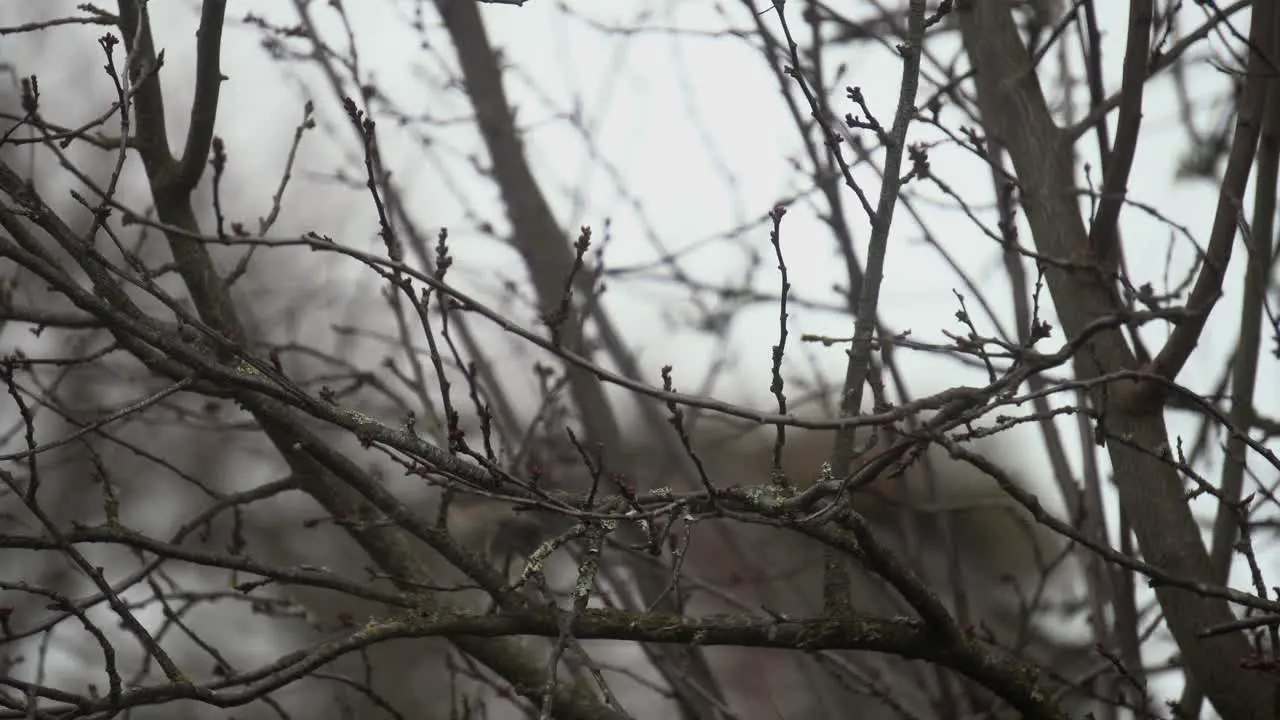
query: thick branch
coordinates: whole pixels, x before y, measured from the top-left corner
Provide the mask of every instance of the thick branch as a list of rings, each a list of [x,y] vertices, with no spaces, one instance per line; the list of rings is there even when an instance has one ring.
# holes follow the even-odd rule
[[[765,647],[809,651],[836,649],[890,653],[909,659],[924,660],[950,668],[988,687],[1028,718],[1065,718],[1036,685],[1036,670],[969,642],[959,646],[941,645],[931,630],[917,621],[856,616],[834,619],[776,621],[749,617],[716,615],[694,618],[649,613],[639,617],[632,613],[608,609],[588,609],[572,621],[571,633],[578,639],[612,639],[711,646]],[[480,636],[541,635],[555,638],[559,631],[556,619],[544,611],[525,611],[485,617],[436,615],[419,619],[393,620],[370,631],[390,637],[470,634]]]
[[[544,315],[561,306],[567,312],[553,319],[553,338],[558,346],[571,352],[587,354],[582,341],[582,318],[569,301],[567,282],[572,276],[575,258],[526,158],[514,115],[502,83],[502,74],[476,3],[438,0],[436,4],[455,47],[466,86],[510,224],[513,244],[524,260]],[[622,434],[599,377],[571,363],[568,367],[569,387],[589,441],[604,452],[606,466],[611,466],[613,455],[622,451]],[[724,696],[707,662],[695,645],[683,650],[687,674],[719,700]],[[696,692],[683,691],[681,674],[668,669],[669,662],[657,664],[692,716],[714,717],[714,703],[708,703]],[[641,568],[635,573],[643,595],[665,611],[676,611],[673,596],[666,592],[667,579]],[[608,322],[603,313],[595,313],[601,325]]]
[[[986,127],[1008,150],[1022,190],[1024,210],[1039,252],[1048,256],[1097,264],[1098,258],[1091,253],[1076,198],[1072,146],[1053,120],[1007,4],[970,0],[959,4],[962,39],[976,75],[978,101]],[[1106,421],[1109,432],[1127,440],[1109,444],[1121,503],[1132,524],[1147,562],[1180,576],[1208,583],[1211,579],[1208,558],[1197,527],[1184,498],[1180,479],[1173,466],[1161,460],[1160,449],[1168,446],[1161,405],[1136,407],[1118,401],[1119,393],[1098,387],[1091,395],[1093,405]],[[1222,716],[1234,718],[1272,718],[1273,699],[1265,684],[1241,669],[1240,664],[1252,651],[1242,634],[1203,639],[1199,631],[1234,618],[1226,602],[1163,586],[1156,591],[1170,629],[1183,654],[1189,674],[1200,683]],[[1112,291],[1103,272],[1050,265],[1044,271],[1063,329],[1069,338],[1078,336],[1090,322],[1110,312]],[[1097,333],[1082,351],[1076,371],[1085,378],[1134,367],[1136,360],[1118,329]]]
[[[224,339],[235,345],[244,341],[244,331],[226,286],[215,269],[207,248],[198,237],[199,229],[190,194],[205,167],[204,133],[210,131],[216,118],[218,58],[208,43],[217,37],[226,2],[210,0],[204,6],[200,52],[215,54],[197,60],[202,79],[199,89],[209,94],[193,106],[193,135],[186,144],[181,174],[169,153],[161,88],[153,72],[139,89],[137,104],[138,135],[148,137],[147,147],[139,147],[160,221],[175,229],[165,233],[178,268],[201,319]],[[248,395],[243,400],[298,477],[301,487],[336,517],[379,518],[384,514],[343,481],[355,479],[334,477],[334,468],[317,462],[314,455],[294,450],[308,444],[317,447],[284,406],[267,398]],[[403,529],[374,522],[367,527],[348,527],[354,538],[386,574],[420,585],[429,584],[423,560],[413,549]],[[540,700],[545,681],[545,668],[512,641],[476,640],[458,642],[460,648],[480,660],[532,699]],[[157,61],[149,21],[137,0],[120,0],[122,30],[135,66],[150,67]],[[598,718],[615,715],[578,683],[566,683],[557,688],[555,703],[565,717]]]
[[[1153,3],[1149,0],[1131,0],[1128,36],[1124,63],[1122,87],[1115,145],[1108,159],[1103,186],[1089,239],[1092,251],[1107,268],[1117,268],[1121,254],[1118,244],[1119,216],[1127,195],[1127,184],[1138,143],[1142,114],[1142,102],[1147,79],[1147,65],[1153,16]]]
[[[166,126],[163,95],[157,72],[149,72],[138,87],[134,108],[137,124],[138,147],[161,221],[169,225],[194,230],[198,225],[189,196],[204,168],[206,156],[203,152],[193,167],[187,162],[187,177],[179,177],[177,161],[171,156]],[[233,341],[242,341],[244,334],[225,287],[204,244],[185,235],[165,233],[178,270],[190,293],[201,319]],[[131,63],[130,74],[135,77],[142,69],[155,67],[158,62],[145,4],[132,0],[119,0],[121,27]],[[198,83],[198,90],[212,93],[213,107],[207,98],[194,100],[193,107],[200,107],[203,119],[211,129],[216,115],[217,83],[210,89],[206,83]],[[208,14],[225,12],[225,2],[210,2],[205,5],[203,27],[210,24]],[[213,59],[202,58],[197,60],[198,67],[218,66],[216,55]],[[198,45],[202,53],[210,50],[202,43]],[[192,142],[187,142],[188,152],[193,152]],[[199,133],[204,124],[192,128]]]
[[[1270,83],[1258,152],[1253,211],[1247,243],[1248,252],[1240,311],[1240,334],[1232,367],[1230,420],[1233,427],[1241,433],[1249,433],[1255,416],[1254,399],[1258,376],[1264,305],[1267,301],[1277,208],[1277,177],[1280,172],[1280,85],[1273,79]],[[1215,580],[1225,583],[1229,576],[1242,514],[1237,505],[1242,493],[1249,449],[1241,436],[1234,434],[1228,439],[1226,458],[1220,489],[1221,497],[1213,528],[1211,556]]]
[[[1213,307],[1221,296],[1224,277],[1232,255],[1244,193],[1254,159],[1268,87],[1274,84],[1274,63],[1266,56],[1275,54],[1277,32],[1275,3],[1257,3],[1252,11],[1248,60],[1246,67],[1244,89],[1238,104],[1234,136],[1222,182],[1208,245],[1196,282],[1187,301],[1190,318],[1175,327],[1170,337],[1153,362],[1153,372],[1171,380],[1175,379],[1195,348]]]
[[[912,0],[909,9],[908,37],[902,51],[903,65],[898,102],[892,127],[887,136],[882,186],[872,223],[868,254],[858,306],[852,345],[847,365],[840,407],[841,416],[856,416],[862,408],[862,395],[871,368],[872,336],[878,316],[877,311],[890,230],[902,184],[901,171],[910,123],[916,111],[915,100],[919,85],[921,56],[925,30],[925,3],[921,0]],[[823,600],[826,611],[833,614],[848,611],[850,587],[848,574],[841,558],[829,550],[824,552]],[[837,432],[832,453],[832,465],[841,476],[847,471],[854,455],[854,430],[850,428]]]
[[[574,262],[573,253],[527,161],[512,109],[503,87],[501,71],[476,3],[439,0],[437,6],[453,41],[479,128],[493,166],[493,174],[510,222],[513,245],[523,258],[536,292],[541,312],[549,314],[559,306]],[[568,373],[572,395],[591,440],[603,444],[607,453],[619,449],[621,434],[599,379],[577,368],[570,367]],[[571,310],[568,317],[559,320],[560,343],[571,351],[582,352],[580,317]]]
[[[200,26],[197,35],[197,61],[195,81],[195,91],[190,114],[190,121],[184,151],[176,169],[175,186],[190,191],[199,181],[208,158],[213,137],[221,84],[224,79],[220,66],[222,35],[227,0],[203,0]]]

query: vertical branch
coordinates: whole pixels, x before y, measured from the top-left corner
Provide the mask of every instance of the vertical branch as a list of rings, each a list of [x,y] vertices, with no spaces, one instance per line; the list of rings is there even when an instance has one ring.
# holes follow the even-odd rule
[[[1128,32],[1115,144],[1106,158],[1104,180],[1089,239],[1090,247],[1105,269],[1114,271],[1121,258],[1118,229],[1119,216],[1127,195],[1127,183],[1137,148],[1141,123],[1144,91],[1146,84],[1153,9],[1152,0],[1131,0],[1130,4]],[[1098,125],[1100,129],[1107,127],[1105,122]],[[1085,12],[1093,11],[1090,3]]]
[[[135,105],[138,147],[161,222],[192,233],[198,233],[198,224],[191,200],[191,192],[201,177],[206,160],[216,114],[217,92],[221,77],[219,66],[220,47],[197,43],[202,56],[196,63],[206,80],[196,82],[197,91],[212,95],[192,104],[201,106],[203,115],[195,131],[209,133],[202,146],[198,140],[187,142],[187,153],[202,152],[195,160],[185,154],[181,165],[171,154],[166,126],[163,94],[159,79],[161,56],[156,53],[146,3],[139,0],[119,0],[120,25],[130,60],[129,72],[138,81]],[[233,343],[242,340],[244,333],[224,283],[217,273],[208,250],[203,243],[181,233],[170,232],[166,234],[178,271],[186,285],[201,319]],[[206,0],[202,9],[201,32],[206,38],[220,38],[220,27],[224,19],[225,1]]]
[[[557,346],[586,356],[582,341],[582,313],[568,302],[566,284],[573,282],[574,255],[526,158],[513,113],[502,83],[502,74],[476,2],[437,0],[436,5],[452,40],[496,181],[511,227],[513,243],[528,269],[541,309],[550,315],[563,305],[564,314],[554,319],[558,326]],[[604,464],[612,468],[621,465],[614,461],[623,451],[622,432],[599,377],[584,368],[571,365],[567,369],[570,391],[590,443],[605,453]],[[655,663],[676,692],[686,714],[695,717],[714,717],[715,706],[724,696],[702,651],[698,647],[672,648],[646,647],[646,651],[662,656],[675,656],[683,671],[674,670],[670,662]],[[664,611],[678,612],[669,594],[665,593],[666,580],[647,566],[638,566],[636,572],[643,596]],[[610,329],[601,310],[595,313],[606,336]],[[688,688],[689,681],[706,689],[704,694]]]
[[[1223,174],[1213,224],[1200,270],[1186,304],[1189,317],[1175,326],[1168,340],[1152,362],[1152,371],[1169,380],[1175,379],[1196,347],[1211,312],[1221,295],[1226,272],[1231,259],[1238,223],[1239,211],[1255,156],[1267,91],[1276,72],[1277,20],[1280,16],[1273,3],[1260,3],[1253,8],[1243,86],[1226,168]],[[1143,390],[1148,394],[1162,392],[1152,383]]]
[[[220,66],[220,55],[222,47],[222,34],[227,0],[203,0],[200,25],[197,34],[197,63],[195,79],[195,90],[190,112],[190,121],[184,149],[175,172],[174,184],[178,187],[187,190],[193,189],[202,175],[204,165],[209,154],[215,125],[221,84],[224,79]]]
[[[136,0],[120,0],[118,7],[119,26],[129,60],[126,71],[135,88],[135,94],[132,102],[138,127],[134,142],[149,176],[157,176],[169,171],[175,162],[169,145],[163,96],[160,86],[158,60],[145,3],[140,3]]]
[[[1113,287],[1097,268],[1076,200],[1072,138],[1054,123],[1029,57],[1006,5],[970,0],[959,4],[962,40],[975,72],[977,94],[984,124],[1009,151],[1023,194],[1023,207],[1038,251],[1050,257],[1083,261],[1088,270],[1049,266],[1045,274],[1066,337],[1079,337],[1089,323],[1111,313]],[[1115,438],[1108,444],[1122,507],[1131,522],[1143,555],[1152,565],[1202,583],[1210,580],[1209,559],[1186,501],[1178,471],[1161,456],[1168,444],[1162,403],[1141,402],[1125,384],[1110,389],[1100,386],[1090,394],[1094,410],[1107,421],[1101,436]],[[1169,586],[1157,586],[1156,593],[1172,635],[1182,651],[1188,674],[1200,684],[1223,717],[1271,719],[1275,701],[1267,684],[1241,670],[1240,665],[1252,651],[1240,632],[1207,639],[1200,634],[1205,628],[1230,621],[1234,617],[1227,602]],[[1075,367],[1082,378],[1136,367],[1137,361],[1119,329],[1101,332],[1091,338]],[[1190,306],[1193,312],[1206,312],[1212,304],[1203,285],[1224,273],[1230,250],[1223,252],[1218,224]],[[1251,32],[1253,45],[1270,48],[1271,23],[1274,7],[1269,3],[1254,7]],[[1268,77],[1258,63],[1251,59],[1240,134],[1247,136],[1252,91]],[[1174,329],[1174,337],[1193,347],[1205,315],[1197,315]],[[1248,165],[1243,149],[1236,148],[1223,190],[1225,204],[1240,164]]]
[[[199,225],[192,201],[192,192],[202,175],[217,111],[217,89],[221,80],[219,61],[221,28],[226,0],[205,0],[202,11],[197,66],[197,90],[207,95],[193,103],[191,133],[180,163],[171,156],[165,126],[163,94],[155,72],[159,63],[144,0],[120,0],[120,23],[131,61],[130,72],[140,79],[137,95],[137,135],[141,154],[160,221],[180,231],[166,233],[176,266],[202,319],[231,345],[219,343],[218,348],[237,348],[246,336],[227,287],[218,275],[206,246],[198,239]],[[359,517],[369,519],[372,530],[351,527],[352,537],[378,566],[403,583],[428,584],[430,579],[423,561],[400,528],[383,527],[382,518],[388,507],[377,507],[356,489],[372,485],[356,475],[337,475],[333,463],[324,464],[297,449],[312,438],[283,405],[261,396],[245,396],[241,401],[300,479],[301,487],[335,517]],[[463,637],[452,642],[532,698],[545,683],[545,669],[513,642]],[[562,683],[556,687],[556,704],[566,718],[613,718],[619,714],[599,703],[590,690],[577,683]],[[426,606],[433,606],[436,600],[424,598]],[[144,79],[140,73],[143,69],[151,70]]]
[[[1277,176],[1280,171],[1280,84],[1273,76],[1269,83],[1257,157],[1254,202],[1250,232],[1245,238],[1248,252],[1240,311],[1240,335],[1232,368],[1230,422],[1238,432],[1230,434],[1220,488],[1219,505],[1212,530],[1211,562],[1214,582],[1226,583],[1231,567],[1241,514],[1237,508],[1243,489],[1247,450],[1242,433],[1247,434],[1255,416],[1254,399],[1262,337],[1261,332],[1263,309],[1266,302],[1275,231],[1275,217],[1277,210]]]
[[[915,101],[919,83],[920,62],[926,22],[924,0],[910,0],[907,42],[898,48],[903,57],[903,70],[898,103],[891,131],[887,134],[883,182],[872,224],[868,253],[859,302],[852,345],[847,366],[840,408],[843,417],[859,414],[862,403],[862,394],[871,366],[872,337],[876,324],[878,302],[893,215],[901,188],[901,173],[908,129],[916,111]],[[824,556],[824,607],[829,614],[849,611],[849,578],[839,555],[828,549]],[[853,459],[854,431],[849,428],[837,432],[832,455],[832,464],[837,475],[843,475]]]
[[[437,6],[454,45],[479,128],[493,166],[493,174],[511,225],[512,241],[528,269],[541,309],[548,314],[559,306],[566,282],[574,263],[573,254],[547,200],[529,166],[502,81],[502,75],[476,3],[438,0]],[[598,378],[579,368],[569,367],[568,372],[570,389],[584,426],[590,430],[589,440],[604,446],[606,453],[618,452],[621,436],[616,417]],[[561,323],[560,342],[565,349],[578,354],[582,351],[580,319],[577,312],[571,312]]]

